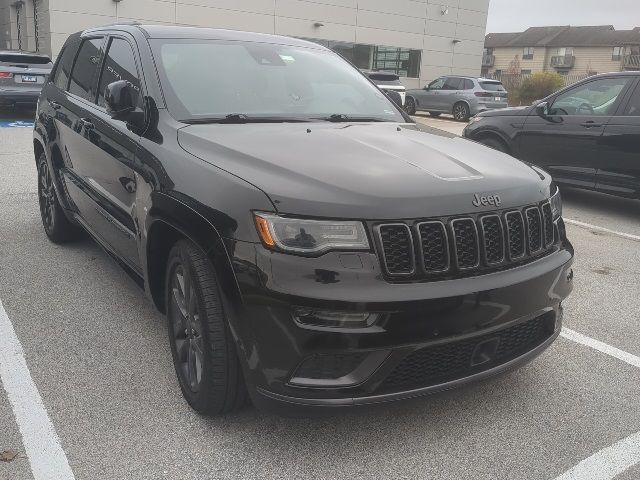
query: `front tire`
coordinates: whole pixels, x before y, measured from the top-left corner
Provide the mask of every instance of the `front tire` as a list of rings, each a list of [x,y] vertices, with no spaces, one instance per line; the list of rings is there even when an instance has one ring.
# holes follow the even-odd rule
[[[44,153],[38,157],[38,195],[41,217],[44,229],[47,236],[53,243],[59,244],[66,243],[81,237],[82,233],[78,227],[70,222],[66,216],[58,200],[53,183],[53,176]]]
[[[229,329],[215,270],[202,250],[189,241],[181,240],[175,244],[170,253],[166,273],[165,289],[169,336],[174,365],[183,395],[192,408],[202,414],[215,415],[237,410],[247,403],[247,392],[234,342]]]
[[[414,115],[416,112],[416,107],[415,100],[411,97],[407,97],[405,100],[405,109],[406,113],[410,115]]]
[[[455,120],[460,121],[468,121],[470,117],[470,112],[469,108],[467,104],[463,102],[459,102],[454,105],[452,113]]]

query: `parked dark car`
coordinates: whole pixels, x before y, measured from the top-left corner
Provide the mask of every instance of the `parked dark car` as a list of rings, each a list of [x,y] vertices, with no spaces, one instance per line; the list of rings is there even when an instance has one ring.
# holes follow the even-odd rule
[[[566,237],[557,187],[546,172],[444,132],[426,133],[348,62],[324,47],[301,40],[270,35],[183,27],[122,25],[86,30],[68,38],[39,101],[34,134],[40,208],[45,232],[54,243],[73,240],[82,227],[133,277],[167,319],[170,344],[180,386],[189,404],[199,412],[222,413],[241,407],[249,396],[258,407],[288,413],[313,409],[323,411],[412,397],[465,384],[522,365],[544,350],[560,334],[563,302],[572,289],[572,247]]]
[[[34,52],[11,50],[0,50],[0,107],[35,107],[43,85],[52,68],[51,59],[46,55]]]
[[[640,72],[619,72],[594,76],[563,89],[530,106],[506,109],[482,113],[475,117],[463,132],[464,136],[541,167],[548,171],[558,183],[624,196],[640,198]]]
[[[431,115],[436,117],[443,113],[452,115],[457,121],[466,121],[477,113],[489,110],[506,108],[508,104],[508,94],[500,81],[485,78],[467,77],[451,75],[441,77],[431,82],[422,89],[409,89],[406,94],[405,109],[411,116],[418,111],[428,111]]]

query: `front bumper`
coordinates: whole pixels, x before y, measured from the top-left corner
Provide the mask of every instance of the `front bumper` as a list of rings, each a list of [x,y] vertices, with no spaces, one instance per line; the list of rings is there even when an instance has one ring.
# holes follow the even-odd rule
[[[500,373],[528,362],[550,345],[560,332],[562,315],[561,301],[572,291],[572,246],[564,240],[554,252],[525,265],[476,277],[427,282],[391,283],[385,280],[374,253],[329,253],[317,258],[303,258],[271,252],[252,244],[236,245],[236,265],[243,265],[238,276],[243,298],[242,306],[235,310],[235,327],[250,393],[256,407],[284,414],[310,413],[409,398],[459,386]],[[335,311],[377,312],[382,316],[375,324],[364,328],[339,328],[302,325],[294,319],[293,311],[300,307]],[[299,381],[300,372],[311,358],[338,358],[330,365],[345,365],[354,360],[354,371],[328,381]],[[432,367],[436,370],[428,375],[421,374]],[[504,345],[516,345],[508,350]]]

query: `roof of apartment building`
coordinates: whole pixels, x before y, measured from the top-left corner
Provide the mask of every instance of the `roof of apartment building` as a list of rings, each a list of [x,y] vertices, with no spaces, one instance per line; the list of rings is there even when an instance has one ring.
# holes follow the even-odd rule
[[[488,33],[485,38],[485,47],[489,48],[504,47],[524,47],[547,46],[566,47],[589,46],[611,46],[633,44],[640,44],[640,26],[630,30],[617,30],[611,25],[600,25],[598,26],[563,26],[531,27],[523,32],[505,33]]]

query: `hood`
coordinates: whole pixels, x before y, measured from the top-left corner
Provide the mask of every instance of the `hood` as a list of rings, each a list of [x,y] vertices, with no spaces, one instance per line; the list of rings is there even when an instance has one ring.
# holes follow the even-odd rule
[[[530,106],[521,106],[519,107],[509,107],[498,109],[487,110],[480,113],[475,116],[487,117],[504,116],[511,116],[526,115],[532,107]]]
[[[280,213],[322,217],[365,219],[407,219],[460,214],[495,209],[492,205],[475,207],[472,203],[475,195],[500,195],[501,207],[525,205],[548,197],[550,178],[545,174],[505,154],[464,139],[420,131],[416,125],[388,123],[338,124],[320,123],[243,124],[239,125],[209,124],[187,126],[178,131],[179,144],[188,152],[255,185],[267,194]]]

